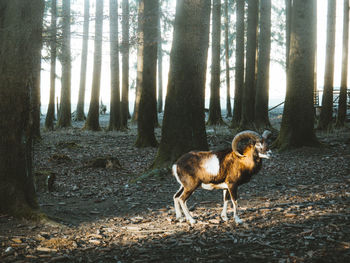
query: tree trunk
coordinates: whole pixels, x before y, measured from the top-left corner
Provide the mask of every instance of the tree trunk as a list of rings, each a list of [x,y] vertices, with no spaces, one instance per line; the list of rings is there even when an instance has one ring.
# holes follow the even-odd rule
[[[123,128],[127,128],[127,123],[129,116],[129,59],[129,0],[122,0],[122,57],[122,93],[121,112],[122,118],[121,123]]]
[[[327,23],[327,29],[326,52],[325,70],[324,83],[324,87],[322,99],[322,104],[320,118],[318,128],[324,130],[330,128],[332,123],[333,101],[333,90],[334,68],[334,63],[335,41],[335,33],[336,27],[335,29],[336,17],[336,0],[328,0]]]
[[[101,73],[102,59],[102,39],[103,17],[103,0],[96,0],[96,16],[95,29],[94,52],[94,57],[93,74],[90,104],[87,119],[85,124],[84,129],[96,131],[100,130],[99,119],[99,108],[100,86]]]
[[[34,140],[36,140],[40,139],[41,135],[40,134],[40,123],[41,109],[40,111],[41,105],[40,80],[41,70],[41,50],[42,46],[41,45],[39,49],[38,47],[38,53],[35,57],[34,65],[33,86],[31,92],[31,114],[32,114],[31,118],[32,122],[32,135]],[[42,42],[42,32],[40,31],[37,36],[40,41],[41,44]]]
[[[172,48],[170,56],[170,63],[169,76],[162,131],[162,136],[158,152],[153,167],[167,166],[173,162],[184,153],[193,150],[207,150],[208,146],[206,136],[204,106],[204,97],[209,37],[210,11],[210,0],[192,1],[177,0]]]
[[[258,68],[256,91],[255,106],[255,122],[256,128],[261,130],[271,127],[269,120],[268,113],[269,91],[269,78],[270,60],[271,38],[271,0],[260,1],[260,22],[259,45]]]
[[[236,127],[240,124],[241,120],[242,112],[243,86],[244,88],[244,32],[245,28],[244,23],[244,6],[245,0],[237,0],[236,19],[236,50],[235,57],[236,55],[235,70],[235,88],[234,103],[232,123],[231,127]]]
[[[161,6],[159,3],[158,27],[157,25],[158,33],[158,94],[157,107],[158,113],[161,113],[163,110],[163,89],[162,70],[162,57],[163,53],[162,48],[162,43],[161,24]]]
[[[343,127],[345,122],[347,107],[347,85],[348,63],[348,57],[349,27],[349,0],[344,0],[344,5],[343,28],[343,41],[342,60],[341,83],[340,93],[339,97],[338,112],[336,124],[337,127]]]
[[[274,145],[281,149],[285,149],[306,146],[313,146],[318,144],[314,129],[313,96],[314,74],[316,35],[314,24],[316,22],[315,9],[315,0],[306,1],[302,0],[294,0],[293,5],[291,31],[290,54],[290,59],[288,72],[286,96],[280,133]]]
[[[84,107],[85,101],[86,78],[87,65],[88,47],[89,29],[90,9],[90,5],[89,0],[84,0],[84,13],[83,34],[82,50],[81,61],[80,82],[79,89],[78,102],[76,112],[76,121],[84,121],[85,119]]]
[[[53,122],[55,118],[55,91],[56,69],[56,56],[57,52],[56,50],[56,46],[57,36],[56,38],[57,30],[57,2],[56,0],[52,0],[51,5],[51,21],[50,44],[50,92],[49,103],[46,117],[45,122],[45,128],[48,130],[53,130],[54,126]]]
[[[24,1],[14,0],[2,2],[0,10],[0,30],[1,34],[0,43],[0,84],[0,164],[0,214],[8,214],[20,217],[25,217],[33,219],[37,214],[32,210],[38,208],[35,193],[33,180],[32,161],[33,157],[31,116],[30,115],[31,90],[35,85],[36,71],[37,61],[40,57],[43,12],[44,8],[44,1],[40,0]]]
[[[225,0],[225,55],[226,75],[226,105],[227,117],[232,117],[231,97],[230,84],[230,74],[229,55],[229,43],[228,39],[229,31],[228,19],[229,21],[228,10],[228,0]]]
[[[248,0],[248,15],[247,38],[246,63],[245,78],[243,94],[242,113],[242,117],[240,125],[240,130],[249,129],[254,129],[254,111],[255,107],[256,73],[256,60],[257,40],[257,36],[258,14],[259,10],[258,5],[258,1],[254,0]]]
[[[211,92],[210,99],[209,115],[208,120],[208,125],[222,125],[223,121],[221,116],[220,97],[220,51],[221,29],[221,0],[213,0],[212,25],[212,55],[211,78],[211,83],[210,88]]]
[[[142,80],[143,63],[140,62],[143,60],[144,38],[144,28],[143,30],[144,24],[144,5],[143,1],[139,1],[138,10],[138,19],[137,40],[137,72],[136,81],[135,96],[134,109],[133,114],[132,121],[137,122],[139,113],[139,106],[141,97],[141,93],[142,89],[141,86],[143,85]]]
[[[286,71],[288,71],[289,59],[290,45],[291,31],[292,13],[292,0],[285,0],[286,10]]]
[[[70,48],[71,44],[70,37],[70,26],[71,20],[70,22],[71,17],[70,12],[70,0],[63,0],[62,3],[63,21],[62,32],[63,36],[62,43],[62,57],[61,62],[62,66],[61,89],[60,109],[57,126],[60,128],[67,127],[71,126],[71,52]]]
[[[110,115],[109,130],[121,130],[121,116],[120,93],[119,68],[119,57],[118,26],[118,0],[110,0],[110,46],[111,60],[110,64],[111,72],[111,94],[110,111]]]
[[[158,32],[157,28],[158,20],[159,3],[158,0],[141,0],[139,5],[143,5],[144,14],[141,18],[141,23],[143,23],[143,43],[138,43],[143,46],[141,55],[139,58],[138,63],[142,63],[140,69],[142,69],[139,73],[139,89],[141,89],[141,94],[137,121],[138,129],[138,135],[135,143],[136,147],[147,147],[149,146],[154,147],[158,145],[155,137],[154,130],[157,119],[156,85],[157,65],[157,48]]]

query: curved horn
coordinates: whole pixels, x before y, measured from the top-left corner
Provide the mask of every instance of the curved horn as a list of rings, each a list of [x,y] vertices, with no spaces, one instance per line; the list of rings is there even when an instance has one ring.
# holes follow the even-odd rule
[[[242,157],[245,155],[240,154],[237,149],[238,143],[243,139],[252,139],[257,141],[261,141],[262,137],[257,133],[253,131],[247,130],[239,133],[235,136],[232,142],[232,149],[235,154],[240,157]]]
[[[262,135],[262,137],[265,141],[272,133],[272,132],[268,130],[265,130]]]

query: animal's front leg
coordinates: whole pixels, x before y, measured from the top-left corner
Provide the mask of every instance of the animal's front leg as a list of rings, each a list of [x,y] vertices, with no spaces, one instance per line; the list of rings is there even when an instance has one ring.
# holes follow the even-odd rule
[[[237,187],[236,185],[232,185],[232,186],[228,188],[229,194],[230,192],[231,200],[233,205],[234,217],[236,223],[239,224],[243,223],[243,222],[239,217],[237,213]]]
[[[223,201],[224,199],[223,209],[221,213],[221,218],[225,221],[229,220],[228,219],[227,214],[227,208],[230,197],[230,196],[227,189],[224,189],[223,192]]]

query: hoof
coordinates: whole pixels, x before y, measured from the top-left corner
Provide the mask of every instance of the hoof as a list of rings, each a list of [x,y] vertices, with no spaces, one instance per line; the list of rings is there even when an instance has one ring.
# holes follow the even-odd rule
[[[221,215],[222,220],[226,222],[227,220],[228,222],[228,218],[227,215]]]
[[[238,224],[242,224],[243,223],[243,219],[242,221],[238,216],[235,216],[234,220],[235,218],[235,223]]]
[[[196,220],[192,218],[190,219],[189,220],[190,225],[191,224],[195,224],[196,222]]]

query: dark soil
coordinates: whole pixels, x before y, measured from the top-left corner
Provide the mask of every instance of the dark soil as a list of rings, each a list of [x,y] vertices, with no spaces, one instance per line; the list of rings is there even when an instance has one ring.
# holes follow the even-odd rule
[[[0,262],[233,262],[350,262],[350,129],[317,135],[326,147],[320,148],[303,148],[281,153],[274,153],[274,158],[264,162],[262,171],[253,177],[251,182],[239,188],[239,213],[244,224],[236,225],[231,214],[228,222],[223,222],[220,218],[222,203],[222,193],[218,190],[211,191],[197,190],[187,202],[198,222],[194,225],[176,221],[172,198],[179,186],[169,171],[161,170],[141,176],[154,160],[156,148],[135,149],[136,129],[133,125],[127,132],[90,132],[80,130],[82,123],[75,123],[75,128],[42,133],[42,140],[35,145],[35,170],[41,174],[55,174],[52,192],[44,188],[39,191],[38,197],[41,210],[55,222],[42,224],[15,219],[6,215],[0,215]],[[208,138],[211,148],[221,147],[233,138],[233,132],[227,128],[212,128],[208,129]],[[156,131],[159,139],[160,128]]]

